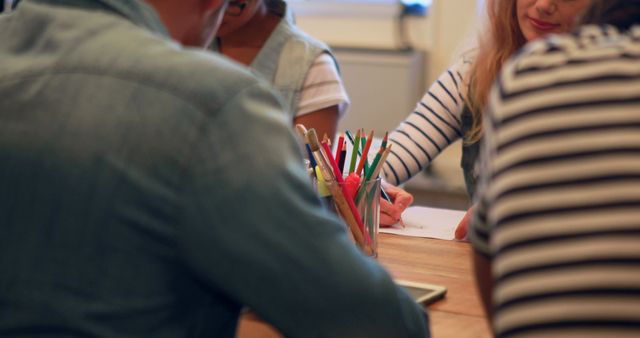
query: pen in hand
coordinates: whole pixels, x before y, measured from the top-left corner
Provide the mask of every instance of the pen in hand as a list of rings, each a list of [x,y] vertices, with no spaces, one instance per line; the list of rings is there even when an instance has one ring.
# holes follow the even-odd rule
[[[411,194],[400,188],[387,183],[383,182],[391,198],[390,203],[381,199],[381,215],[380,224],[383,225],[390,226],[397,224],[404,228],[406,226],[402,218],[402,214],[406,208],[413,203],[413,197]]]

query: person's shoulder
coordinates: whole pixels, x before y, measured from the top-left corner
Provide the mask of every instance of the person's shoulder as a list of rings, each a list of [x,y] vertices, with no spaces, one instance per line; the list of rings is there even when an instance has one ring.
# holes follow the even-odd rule
[[[284,45],[289,46],[294,45],[298,46],[302,46],[305,48],[312,48],[319,51],[323,51],[328,52],[332,49],[324,42],[317,38],[311,35],[303,30],[295,24],[293,19],[288,17],[291,13],[283,13],[280,30],[281,32],[285,32],[284,34],[288,35],[288,42]]]
[[[116,25],[92,37],[91,41],[85,41],[83,46],[77,47],[85,51],[78,54],[78,60],[69,60],[68,65],[78,71],[88,71],[108,77],[112,77],[170,93],[207,111],[212,111],[232,98],[241,90],[261,83],[250,70],[218,54],[201,49],[187,48],[164,37],[132,25]]]
[[[626,67],[620,60],[638,59],[638,30],[626,32],[621,32],[611,26],[584,26],[573,34],[555,35],[529,43],[504,65],[499,84],[503,94],[516,94],[522,92],[530,92],[535,89],[548,88],[559,82],[585,83],[606,75],[620,72],[615,68]],[[593,65],[606,63],[611,66],[599,72],[596,77],[592,71]]]
[[[293,31],[292,38],[289,43],[294,43],[307,45],[312,46],[321,50],[325,51],[329,51],[330,49],[327,44],[320,40],[314,37],[298,28]]]
[[[506,65],[503,74],[511,74],[516,78],[526,78],[535,74],[558,75],[553,72],[571,66],[576,69],[590,64],[610,61],[635,54],[637,58],[640,31],[640,27],[634,27],[631,31],[621,32],[612,26],[601,26],[589,25],[582,27],[573,34],[553,35],[546,38],[529,43],[516,54]]]
[[[464,51],[459,55],[458,60],[457,62],[462,65],[471,65],[475,63],[479,51],[477,47],[473,47]]]
[[[468,72],[475,62],[477,57],[478,52],[478,48],[472,48],[463,51],[454,55],[453,60],[451,64],[448,69],[452,71],[457,71],[463,73]]]
[[[135,54],[148,61],[136,66],[129,66],[128,72],[138,68],[140,72],[139,80],[159,86],[171,91],[180,96],[189,97],[190,101],[199,103],[203,105],[210,105],[219,102],[223,103],[233,97],[238,92],[246,88],[258,85],[264,85],[264,81],[260,81],[251,70],[237,63],[218,54],[203,50],[183,47],[173,45],[166,48],[160,47],[156,53],[146,50],[138,50]]]
[[[553,107],[561,107],[577,106],[598,100],[609,102],[601,88],[624,88],[629,79],[636,81],[639,77],[637,64],[640,59],[640,35],[638,29],[622,32],[611,26],[584,26],[573,34],[555,35],[529,43],[516,55],[505,64],[496,83],[491,99],[494,107],[501,107],[498,111],[515,116],[524,115],[531,116],[527,112],[533,109],[544,110]]]
[[[457,75],[461,79],[461,83],[468,85],[470,83],[471,73],[472,68],[476,61],[478,53],[478,48],[475,47],[465,50],[458,55],[457,55],[455,60],[447,70],[446,72],[450,72]]]

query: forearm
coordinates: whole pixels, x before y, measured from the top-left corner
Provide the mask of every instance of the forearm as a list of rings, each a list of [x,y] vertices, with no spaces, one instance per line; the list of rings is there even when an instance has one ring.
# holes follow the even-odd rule
[[[215,125],[225,128],[206,128],[201,142],[195,143],[194,156],[188,164],[188,181],[184,188],[184,208],[176,236],[181,255],[191,271],[212,290],[230,302],[246,305],[288,337],[369,337],[427,337],[427,329],[422,309],[403,291],[395,285],[387,272],[374,260],[364,256],[348,238],[344,224],[334,215],[321,208],[320,203],[302,166],[302,161],[293,137],[281,116],[269,112],[277,112],[274,98],[259,90],[249,88],[216,116]],[[241,138],[235,137],[238,131],[254,137]]]
[[[338,106],[332,106],[302,115],[294,117],[294,125],[300,124],[304,125],[308,129],[314,128],[321,139],[326,134],[332,142],[334,141],[336,132],[339,114]]]
[[[435,82],[417,105],[415,109],[390,135],[390,142],[395,145],[383,168],[386,179],[391,183],[397,185],[404,182],[427,167],[444,149],[462,136],[461,118],[464,106],[459,87],[460,81],[454,81],[451,71],[447,71]]]

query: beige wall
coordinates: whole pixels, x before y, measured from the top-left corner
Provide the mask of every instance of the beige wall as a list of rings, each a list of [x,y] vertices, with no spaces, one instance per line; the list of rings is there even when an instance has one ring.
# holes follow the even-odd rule
[[[430,52],[432,58],[429,65],[434,72],[429,75],[428,79],[433,80],[438,76],[440,72],[444,71],[460,52],[473,47],[479,29],[478,18],[478,0],[435,0],[430,17],[433,22],[430,28],[434,30],[432,36],[433,41]]]
[[[453,60],[455,55],[465,49],[466,45],[471,45],[477,33],[478,12],[484,0],[435,0],[427,17],[409,17],[407,23],[407,30],[409,39],[415,48],[428,51],[425,79],[426,84],[433,82],[441,72],[445,70]],[[398,43],[395,37],[396,27],[393,16],[394,9],[389,6],[386,10],[381,6],[369,5],[346,6],[342,8],[334,8],[320,14],[309,13],[297,6],[293,6],[297,11],[297,22],[299,26],[310,34],[334,46],[391,49],[397,47]]]

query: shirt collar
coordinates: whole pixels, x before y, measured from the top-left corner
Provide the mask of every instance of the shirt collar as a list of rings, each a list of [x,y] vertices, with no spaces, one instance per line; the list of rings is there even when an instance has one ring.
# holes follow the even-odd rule
[[[102,10],[112,12],[125,18],[135,24],[165,37],[169,38],[170,36],[166,28],[153,8],[145,3],[141,0],[30,0],[34,2],[44,3],[53,5],[68,6],[76,7],[89,10]]]

